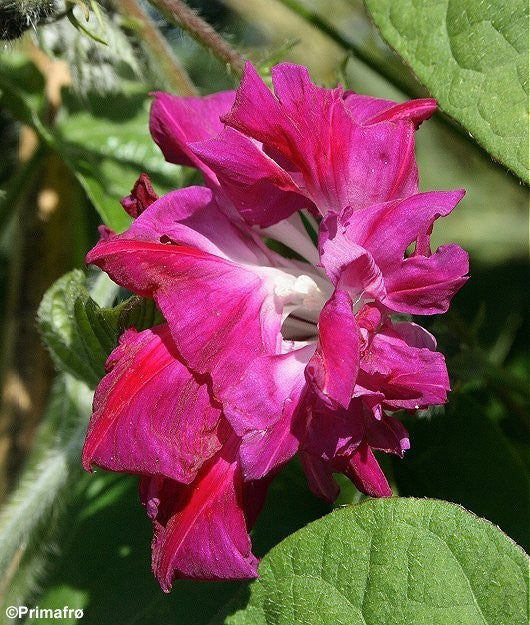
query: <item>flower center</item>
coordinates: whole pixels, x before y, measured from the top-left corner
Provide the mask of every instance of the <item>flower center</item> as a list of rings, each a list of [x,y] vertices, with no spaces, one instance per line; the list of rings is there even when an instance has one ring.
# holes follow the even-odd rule
[[[280,270],[274,277],[274,293],[276,297],[283,306],[282,335],[285,340],[315,340],[318,334],[317,323],[320,312],[328,298],[331,288],[326,281],[316,274],[311,276],[306,274],[294,275]]]

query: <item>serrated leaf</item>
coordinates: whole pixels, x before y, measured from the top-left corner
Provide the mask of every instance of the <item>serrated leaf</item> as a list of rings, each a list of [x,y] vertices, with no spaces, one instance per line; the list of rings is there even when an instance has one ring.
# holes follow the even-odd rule
[[[69,373],[93,387],[98,383],[104,373],[104,363],[112,347],[116,345],[117,331],[105,317],[101,309],[91,299],[85,284],[86,277],[81,270],[75,270],[65,275],[53,284],[44,296],[38,310],[37,317],[40,331],[48,347],[55,365],[61,370]]]
[[[410,66],[438,101],[441,109],[456,120],[496,159],[528,182],[528,5],[522,0],[510,0],[500,3],[484,2],[480,0],[365,0],[366,6],[383,37]]]
[[[385,623],[400,625],[520,625],[525,622],[528,562],[524,552],[497,528],[460,507],[443,501],[392,498],[368,501],[355,506],[337,510],[287,538],[264,558],[259,568],[260,578],[241,591],[225,612],[211,622],[216,625],[379,625]]]

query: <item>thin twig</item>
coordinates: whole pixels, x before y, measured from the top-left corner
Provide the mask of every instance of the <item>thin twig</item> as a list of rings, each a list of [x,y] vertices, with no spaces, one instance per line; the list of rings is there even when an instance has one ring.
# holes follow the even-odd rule
[[[119,12],[125,17],[133,19],[137,25],[137,33],[155,59],[159,62],[170,89],[181,95],[197,95],[198,91],[185,70],[175,56],[172,50],[153,21],[136,0],[115,0],[115,4]]]
[[[211,26],[181,0],[149,0],[152,5],[156,8],[170,21],[174,23],[186,31],[197,41],[202,45],[207,48],[237,76],[242,74],[244,66],[244,57],[227,43]]]

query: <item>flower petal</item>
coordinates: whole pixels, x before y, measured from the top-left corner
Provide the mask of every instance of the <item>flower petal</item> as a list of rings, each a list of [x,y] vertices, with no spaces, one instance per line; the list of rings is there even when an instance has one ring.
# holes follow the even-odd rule
[[[155,575],[164,591],[168,592],[175,578],[188,578],[198,580],[219,580],[257,578],[258,560],[253,556],[243,508],[244,486],[236,459],[236,448],[229,443],[218,456],[203,467],[196,480],[189,487],[167,479],[155,478],[143,478],[141,485],[141,498],[153,523],[154,529],[152,566]]]
[[[247,64],[234,106],[222,119],[226,124],[262,142],[269,154],[278,151],[301,173],[303,181],[297,181],[300,191],[313,201],[324,216],[329,211],[339,211],[348,206],[358,208],[397,197],[409,195],[417,191],[417,170],[413,154],[414,142],[412,125],[405,121],[383,122],[374,126],[363,127],[356,123],[346,109],[341,88],[328,91],[311,83],[306,68],[285,63],[275,67],[272,72],[276,97],[270,92],[251,65]]]
[[[351,298],[345,291],[336,290],[332,297],[325,305],[320,314],[319,321],[319,336],[317,350],[307,365],[305,374],[309,385],[322,401],[329,405],[340,405],[347,409],[352,397],[359,367],[359,329],[355,320]]]
[[[394,310],[406,313],[423,315],[445,313],[448,309],[452,298],[468,279],[466,275],[469,269],[469,254],[457,245],[451,244],[442,246],[432,256],[413,256],[404,260],[384,278],[387,289],[387,296],[383,304]]]
[[[219,406],[212,401],[205,381],[192,374],[181,362],[167,326],[163,325],[138,333],[132,329],[126,331],[121,337],[119,346],[111,353],[107,362],[108,372],[96,390],[93,410],[83,451],[83,466],[89,471],[93,463],[107,470],[165,476],[181,482],[189,483],[194,479],[202,464],[222,447],[217,432],[221,411]]]
[[[225,91],[202,97],[179,97],[161,92],[155,92],[150,115],[150,127],[151,135],[162,151],[166,160],[172,163],[195,167],[202,171],[207,180],[215,181],[215,175],[188,147],[187,143],[203,140],[214,136],[222,130],[223,125],[219,117],[229,110],[234,101],[235,91]]]
[[[310,490],[317,496],[322,498],[332,504],[340,493],[340,487],[333,477],[333,471],[329,463],[323,461],[319,458],[307,452],[301,451],[300,457]]]
[[[449,388],[449,380],[443,355],[425,348],[418,348],[407,344],[399,334],[387,326],[379,331],[372,339],[362,359],[358,380],[361,387],[383,393],[385,397],[384,406],[391,409],[416,409],[443,403],[447,400],[447,392]]]
[[[356,211],[344,210],[338,221],[338,228],[342,227],[346,240],[368,250],[383,273],[391,266],[400,264],[404,257],[405,250],[421,234],[428,230],[438,217],[448,215],[465,194],[461,189],[456,191],[437,191],[417,194],[403,199],[372,206]]]
[[[373,497],[388,497],[392,496],[392,491],[385,476],[368,444],[362,443],[349,459],[348,463],[345,465],[344,472],[351,480],[360,491]]]
[[[345,104],[355,121],[362,125],[369,125],[386,121],[409,120],[417,127],[434,113],[437,105],[436,100],[430,98],[413,100],[402,103],[398,103],[389,100],[381,99],[349,92],[345,97]]]
[[[281,309],[277,309],[273,286],[263,277],[248,268],[190,247],[125,239],[123,235],[114,239],[98,243],[87,257],[88,262],[96,264],[109,274],[114,281],[142,296],[154,298],[168,323],[177,348],[187,366],[199,373],[211,375],[215,396],[225,384],[231,385],[253,360],[262,355],[277,353],[281,342]]]
[[[261,150],[259,145],[235,130],[226,127],[216,138],[196,143],[190,144],[190,149],[215,172],[223,190],[233,203],[236,208],[248,223],[265,227],[283,220],[295,212],[311,205],[310,201],[302,195],[289,174]]]
[[[189,246],[219,257],[243,263],[260,265],[269,263],[269,252],[258,238],[244,223],[239,217],[240,223],[225,214],[216,200],[211,190],[203,187],[193,186],[171,192],[161,197],[151,204],[142,213],[120,237],[124,239],[154,242],[158,244],[162,241]]]

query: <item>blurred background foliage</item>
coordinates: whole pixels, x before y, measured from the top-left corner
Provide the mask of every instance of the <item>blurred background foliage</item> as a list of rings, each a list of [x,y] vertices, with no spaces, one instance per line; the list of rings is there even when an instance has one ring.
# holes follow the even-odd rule
[[[58,377],[37,330],[36,311],[46,290],[65,272],[84,267],[83,256],[96,239],[99,223],[123,230],[129,219],[117,201],[129,193],[140,171],[148,171],[158,193],[192,183],[195,173],[165,163],[148,134],[149,92],[156,89],[205,94],[237,85],[238,75],[180,28],[171,24],[148,4],[117,0],[98,4],[66,3],[64,17],[45,16],[24,36],[6,44],[0,56],[0,280],[3,296],[0,308],[2,334],[0,442],[0,599],[2,606],[25,603],[49,608],[66,605],[86,608],[83,624],[113,624],[158,623],[206,624],[241,585],[177,582],[170,597],[162,594],[149,571],[151,526],[138,502],[135,478],[98,472],[84,475],[78,460],[94,382],[70,361]],[[528,333],[527,286],[528,220],[527,187],[495,162],[462,129],[440,114],[418,131],[417,148],[422,190],[466,187],[468,195],[450,217],[436,223],[434,243],[457,242],[471,253],[471,278],[446,316],[420,320],[435,333],[449,364],[453,390],[449,405],[404,418],[411,434],[412,448],[403,461],[383,459],[396,494],[441,498],[456,502],[497,524],[515,540],[528,549],[527,447],[528,443],[526,352]],[[187,2],[233,46],[265,71],[281,59],[307,64],[315,81],[330,87],[340,82],[349,89],[398,101],[427,94],[411,72],[379,37],[360,0],[195,0]],[[259,556],[286,536],[330,509],[310,494],[296,460],[275,481],[252,537]],[[43,332],[56,337],[55,363],[61,362],[61,346],[78,346],[76,335],[100,314],[83,308],[89,299],[82,274],[77,273],[44,301],[48,322]],[[104,310],[120,296],[104,278],[89,274],[89,294]],[[358,501],[362,495],[343,482],[338,506]],[[107,321],[111,339],[121,329],[116,315]],[[144,311],[134,315],[134,324],[146,324]]]

